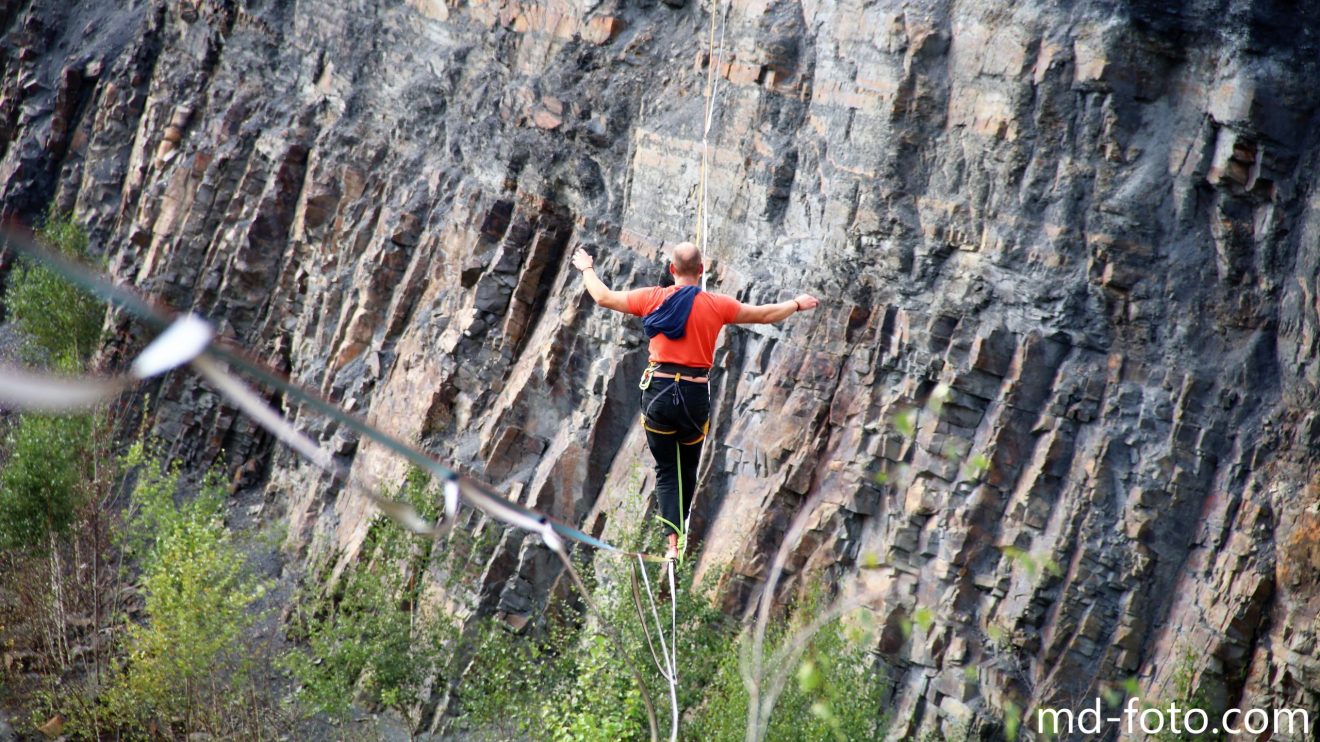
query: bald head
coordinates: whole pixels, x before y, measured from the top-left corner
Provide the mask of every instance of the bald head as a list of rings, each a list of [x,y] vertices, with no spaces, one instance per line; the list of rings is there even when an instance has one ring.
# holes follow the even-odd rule
[[[701,250],[692,242],[681,242],[673,248],[671,259],[674,274],[679,277],[696,278],[700,276],[703,270]]]

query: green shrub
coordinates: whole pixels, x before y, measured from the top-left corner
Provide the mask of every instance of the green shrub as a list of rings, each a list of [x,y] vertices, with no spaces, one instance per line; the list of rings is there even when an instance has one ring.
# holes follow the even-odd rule
[[[117,666],[99,700],[102,719],[130,736],[153,727],[187,735],[197,731],[217,735],[235,734],[247,722],[257,669],[252,648],[243,640],[262,616],[252,608],[269,587],[247,567],[247,559],[222,522],[223,492],[216,477],[208,477],[200,493],[183,503],[178,468],[163,468],[159,456],[147,453],[138,444],[124,460],[131,465],[140,464],[124,546],[127,552],[140,554],[142,570],[141,583],[145,622],[128,626],[124,639],[125,659]]]
[[[280,662],[299,684],[298,698],[312,709],[341,718],[347,716],[358,692],[368,704],[397,710],[406,717],[418,701],[424,685],[438,667],[444,668],[453,639],[453,625],[437,611],[428,612],[417,609],[420,580],[414,579],[429,559],[430,545],[421,542],[387,518],[379,517],[371,526],[363,546],[358,567],[345,576],[340,599],[325,607],[326,615],[307,621],[307,651],[297,650],[287,653]],[[435,518],[434,493],[425,474],[414,470],[397,496],[412,503],[424,518]]]
[[[851,638],[838,621],[827,625],[813,637],[803,658],[792,670],[794,676],[774,707],[765,736],[768,741],[882,739],[885,726],[883,704],[888,682],[858,636]],[[724,652],[717,673],[706,690],[707,699],[686,729],[692,739],[734,741],[745,740],[748,696],[739,671],[739,653],[735,645]],[[791,636],[797,621],[786,621],[775,624],[767,637],[766,654],[771,654]],[[794,616],[810,617],[815,614],[819,601],[811,600],[798,607]]]
[[[406,712],[418,700],[421,687],[443,655],[449,639],[449,623],[440,617],[416,620],[412,612],[398,607],[400,585],[385,569],[360,571],[350,578],[344,597],[331,615],[313,622],[308,632],[308,650],[291,652],[281,661],[299,683],[299,699],[314,709],[340,718],[347,717],[358,688],[369,703]]]
[[[1208,720],[1218,718],[1222,715],[1222,709],[1214,709],[1204,689],[1195,686],[1197,653],[1190,648],[1184,648],[1178,660],[1178,665],[1172,678],[1173,686],[1173,699],[1156,703],[1144,703],[1144,708],[1157,708],[1166,712],[1175,705],[1180,709],[1181,719],[1186,720],[1188,712],[1195,710],[1202,712]],[[1224,735],[1216,730],[1197,735],[1185,730],[1186,725],[1182,725],[1179,732],[1173,732],[1171,724],[1150,738],[1159,742],[1179,742],[1195,740],[1214,740],[1223,739]],[[1139,687],[1134,680],[1129,689],[1131,695],[1138,695]]]
[[[299,685],[298,697],[311,709],[343,718],[355,704],[390,707],[409,717],[429,679],[450,692],[450,713],[469,739],[545,739],[557,742],[587,742],[648,739],[649,733],[643,698],[626,660],[641,669],[662,735],[667,736],[670,720],[669,688],[657,670],[633,601],[629,560],[599,556],[594,569],[578,565],[600,615],[583,616],[572,606],[577,600],[556,601],[520,635],[496,618],[470,618],[461,635],[449,620],[421,611],[417,585],[431,563],[431,542],[417,539],[382,517],[370,526],[356,565],[343,576],[337,597],[307,608],[311,617],[302,619],[308,647],[284,656],[282,663]],[[772,716],[767,739],[868,739],[883,735],[882,695],[887,687],[872,658],[836,621],[817,634]],[[745,740],[747,695],[739,672],[740,626],[693,589],[691,563],[677,572],[680,739]],[[414,473],[397,496],[412,503],[426,519],[434,516],[437,496],[424,476]],[[662,569],[650,564],[648,568],[667,642],[672,633],[667,580]],[[783,621],[766,648],[769,654],[815,614],[816,602],[798,609],[802,622]],[[625,656],[601,630],[602,621],[619,634]],[[642,592],[648,630],[654,632],[650,603]]]
[[[0,472],[0,548],[41,551],[46,548],[51,537],[64,533],[74,521],[79,503],[84,499],[90,479],[89,456],[92,446],[92,421],[89,415],[63,416],[23,415],[6,437],[5,446],[9,453],[8,461]]]
[[[24,257],[18,261],[10,276],[4,298],[5,304],[13,320],[32,343],[24,352],[31,358],[40,359],[44,356],[61,369],[72,371],[80,369],[93,352],[99,339],[104,307],[94,296],[78,288],[51,270]],[[37,234],[39,240],[49,248],[71,258],[80,260],[86,258],[88,241],[85,231],[68,215],[59,215],[52,211]]]
[[[481,730],[489,740],[539,738],[542,725],[540,703],[560,685],[571,681],[578,665],[573,656],[576,652],[577,627],[557,624],[545,635],[520,635],[513,633],[501,620],[483,619],[476,622],[465,665],[451,666],[449,680],[454,687],[460,724],[470,730]]]
[[[645,711],[635,680],[613,643],[596,629],[594,619],[581,626],[569,619],[550,617],[547,638],[513,635],[493,622],[487,625],[457,688],[462,727],[500,739],[528,737],[566,742],[645,739],[649,736]],[[783,694],[772,717],[767,739],[869,739],[883,736],[882,697],[887,687],[870,654],[836,622],[815,635],[795,682]],[[743,741],[746,733],[747,695],[739,672],[740,626],[693,589],[690,563],[677,573],[680,739]],[[668,688],[655,666],[633,603],[627,561],[608,559],[599,565],[600,582],[588,585],[603,617],[620,635],[629,657],[641,670],[654,703],[661,734],[666,737],[670,721]],[[795,626],[781,621],[766,650],[772,653]],[[668,642],[671,632],[668,600],[657,604]],[[814,615],[813,602],[796,611],[805,619]],[[655,630],[644,590],[642,597],[649,627]],[[652,589],[658,591],[656,568],[651,565]]]
[[[577,648],[576,669],[573,682],[561,684],[551,701],[542,705],[540,712],[544,728],[553,742],[600,742],[641,740],[647,738],[647,727],[641,694],[631,674],[621,664],[614,645],[604,636],[592,634]],[[665,697],[653,693],[652,698],[656,702]],[[658,716],[663,709],[657,708]]]
[[[89,415],[57,416],[23,415],[5,440],[9,458],[0,474],[0,548],[45,548],[50,537],[68,529],[91,476],[89,472],[93,422]],[[102,308],[93,297],[41,266],[22,258],[11,274],[3,300],[13,319],[31,342],[23,347],[27,355],[47,358],[62,370],[79,370],[99,339]],[[38,233],[38,239],[49,247],[71,257],[85,257],[88,238],[71,217],[52,214]]]
[[[226,490],[218,475],[212,471],[205,475],[201,488],[183,505],[183,479],[180,465],[176,462],[166,463],[163,455],[153,444],[137,441],[132,444],[119,460],[120,468],[132,477],[132,491],[129,505],[130,511],[117,539],[126,556],[143,560],[144,570],[150,565],[154,557],[151,550],[158,546],[161,535],[175,529],[191,513],[217,519],[221,517]]]

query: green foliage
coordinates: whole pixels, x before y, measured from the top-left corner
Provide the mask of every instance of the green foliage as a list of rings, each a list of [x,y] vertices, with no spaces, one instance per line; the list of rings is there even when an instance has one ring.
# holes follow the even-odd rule
[[[1017,740],[1022,720],[1022,713],[1017,704],[1010,700],[1005,702],[1003,711],[1004,715],[1004,731],[1005,739],[1010,740]]]
[[[309,650],[290,652],[281,662],[300,684],[299,699],[314,709],[342,718],[347,716],[357,688],[371,704],[404,710],[417,701],[422,684],[437,662],[442,660],[449,640],[448,622],[440,616],[416,620],[410,611],[401,609],[397,600],[402,587],[388,569],[362,570],[350,578],[343,599],[331,615],[313,622],[308,632]]]
[[[1173,676],[1173,699],[1165,700],[1153,704],[1148,702],[1143,704],[1143,709],[1158,708],[1168,716],[1170,707],[1175,705],[1179,710],[1181,720],[1186,720],[1188,712],[1195,709],[1204,712],[1208,720],[1221,717],[1222,711],[1211,708],[1211,704],[1204,690],[1195,687],[1195,674],[1197,655],[1192,649],[1186,648],[1183,652]],[[1224,735],[1216,730],[1214,734],[1208,731],[1199,735],[1186,731],[1186,725],[1181,725],[1178,732],[1173,731],[1166,718],[1166,722],[1161,732],[1152,735],[1151,739],[1161,742],[1190,742],[1194,740],[1223,739]],[[1136,686],[1135,680],[1131,685],[1134,690]]]
[[[887,688],[886,680],[858,635],[836,621],[825,626],[811,638],[805,656],[792,670],[793,676],[773,709],[765,736],[766,741],[882,739],[884,732],[883,698]],[[737,644],[732,644],[723,654],[718,672],[703,691],[707,700],[683,732],[695,739],[733,742],[745,739],[748,695],[740,673]],[[774,623],[767,638],[766,651],[768,656],[783,646],[820,607],[818,599],[799,604],[790,620]]]
[[[1022,567],[1030,579],[1034,579],[1043,572],[1057,578],[1063,575],[1062,567],[1055,561],[1047,556],[1039,556],[1033,555],[1015,546],[1008,545],[999,548],[1001,552],[1013,565]]]
[[[307,630],[308,650],[295,650],[282,657],[281,664],[299,682],[299,699],[313,709],[338,717],[346,717],[358,691],[371,704],[395,709],[407,715],[433,671],[447,662],[454,632],[451,622],[438,611],[425,612],[418,609],[417,574],[429,558],[429,544],[423,545],[391,520],[381,516],[372,525],[362,551],[360,566],[346,576],[341,597],[325,616],[310,620]],[[412,472],[397,497],[412,504],[424,518],[435,518],[434,494],[424,473]]]
[[[641,740],[645,738],[647,726],[641,694],[631,674],[621,664],[613,644],[604,636],[592,634],[577,651],[574,681],[560,684],[551,701],[542,705],[540,711],[542,722],[548,738],[557,742],[599,742]]]
[[[90,479],[88,467],[92,445],[92,419],[85,415],[63,417],[23,415],[5,441],[9,459],[0,475],[0,548],[44,548],[49,537],[64,532],[70,525]],[[48,359],[59,369],[79,370],[99,337],[102,309],[93,296],[79,290],[48,269],[21,259],[11,274],[3,300],[14,321],[31,341],[23,349],[31,355]],[[81,227],[69,217],[51,213],[37,235],[41,243],[68,256],[79,258],[86,256],[87,238]]]
[[[911,617],[901,619],[900,628],[905,638],[910,636],[914,628],[923,632],[927,631],[934,622],[934,617],[932,611],[928,608],[924,606],[918,606]]]
[[[89,479],[88,456],[92,446],[92,418],[86,415],[68,416],[23,415],[6,438],[5,445],[10,457],[0,472],[0,548],[39,550],[46,548],[49,537],[65,532],[73,522],[79,504],[85,496]]]
[[[486,619],[476,623],[468,658],[452,667],[456,688],[462,722],[466,728],[483,730],[492,739],[518,739],[539,736],[541,728],[541,704],[546,695],[573,678],[577,668],[575,643],[577,627],[557,622],[544,636],[516,635],[501,621]],[[471,669],[461,675],[465,665]]]
[[[488,623],[466,664],[470,668],[457,686],[463,725],[495,739],[531,738],[570,742],[647,739],[646,715],[636,683],[614,644],[598,631],[593,620],[583,627],[552,617],[547,639],[516,635]],[[869,739],[882,734],[881,699],[885,686],[870,657],[837,621],[818,633],[774,712],[767,739]],[[693,588],[690,564],[677,573],[680,739],[744,740],[746,730],[748,697],[739,672],[740,627]],[[605,620],[620,633],[630,659],[642,669],[664,737],[669,725],[668,690],[655,665],[634,606],[627,571],[632,562],[611,560],[597,563],[598,583],[589,586]],[[780,622],[767,651],[773,652],[799,627],[798,622]],[[671,633],[669,602],[665,599],[657,605],[668,641]],[[651,566],[651,589],[660,592],[658,583],[664,573]],[[644,589],[641,598],[653,633],[655,629]],[[808,621],[814,610],[805,606],[796,613]]]
[[[134,476],[133,489],[130,502],[131,514],[118,536],[119,544],[127,556],[151,559],[151,548],[158,545],[160,536],[176,527],[187,512],[194,511],[217,519],[221,518],[225,497],[225,485],[218,471],[209,471],[203,476],[201,488],[192,495],[187,505],[181,507],[183,485],[181,469],[178,462],[164,463],[164,456],[155,443],[135,441],[119,459],[120,468]]]
[[[237,709],[246,703],[255,683],[251,649],[241,640],[261,617],[251,608],[269,587],[249,571],[246,558],[222,522],[223,493],[212,478],[197,496],[180,505],[180,481],[177,468],[164,468],[158,456],[137,445],[125,459],[127,463],[142,465],[133,491],[126,547],[141,555],[145,623],[130,625],[125,633],[126,658],[113,673],[99,700],[104,718],[127,733],[144,730],[155,722],[185,735],[199,730],[214,734],[233,733]]]
[[[561,682],[548,684],[555,690],[541,699],[541,724],[545,734],[558,742],[645,738],[648,733],[644,707],[633,675],[613,644],[590,623],[583,630],[575,648],[558,668],[568,676]],[[737,656],[736,624],[712,606],[704,596],[692,589],[692,563],[681,565],[676,572],[678,683],[679,705],[681,712],[698,707],[707,696],[708,687],[723,659]],[[629,657],[646,679],[662,731],[669,726],[668,686],[660,675],[643,631],[650,631],[656,652],[662,651],[643,580],[638,576],[646,628],[637,614],[632,595],[630,571],[636,564],[630,560],[608,560],[597,565],[598,583],[588,585],[605,621],[619,633]],[[674,637],[669,601],[661,596],[669,591],[664,569],[648,565],[649,580],[667,642]],[[687,739],[686,722],[679,731]]]
[[[10,457],[0,475],[0,548],[44,549],[50,537],[66,532],[88,487],[93,425],[90,415],[61,416],[23,415],[4,441]],[[95,299],[42,266],[20,259],[10,276],[3,300],[13,320],[31,341],[23,349],[30,357],[48,359],[60,370],[73,371],[80,369],[98,340],[103,309]],[[68,257],[81,258],[86,256],[87,236],[71,216],[57,216],[52,212],[38,233],[39,241]]]
[[[641,669],[663,733],[669,724],[668,686],[658,671],[632,598],[632,561],[606,559],[579,566],[600,613],[585,618],[566,603],[556,603],[521,635],[497,618],[469,618],[461,633],[446,619],[422,610],[417,578],[431,568],[431,544],[409,535],[384,517],[371,524],[358,561],[341,579],[338,592],[302,617],[307,646],[280,660],[299,686],[298,698],[311,709],[343,718],[355,704],[392,707],[409,717],[428,679],[449,690],[451,709],[468,739],[546,739],[558,742],[585,742],[647,739],[648,731],[643,698],[626,660]],[[867,634],[835,621],[808,640],[806,655],[787,672],[796,673],[773,712],[767,739],[870,739],[883,734],[882,696],[887,687],[872,656],[864,650]],[[692,588],[692,564],[680,566],[676,578],[680,735],[683,739],[744,740],[748,698],[739,670],[742,628]],[[424,517],[433,517],[438,496],[425,477],[414,473],[396,496],[414,505]],[[812,601],[793,613],[801,619],[778,622],[766,649],[771,654],[796,639],[820,606]],[[648,576],[667,639],[673,636],[665,570],[648,564]],[[626,657],[603,632],[602,623],[619,633]],[[647,630],[655,632],[649,601],[642,591]],[[635,547],[654,552],[655,543]]]
[[[34,347],[27,350],[35,359],[43,354],[59,368],[72,371],[79,369],[94,350],[99,338],[104,309],[94,296],[76,287],[51,270],[28,259],[21,259],[11,274],[5,294],[5,304],[17,326],[30,338]],[[39,242],[73,260],[86,258],[88,241],[85,231],[68,215],[59,215],[52,211],[37,234]]]
[[[642,697],[635,680],[613,642],[599,631],[594,620],[583,626],[576,616],[555,615],[549,616],[544,634],[514,635],[499,620],[483,620],[460,683],[456,683],[462,725],[494,739],[529,738],[577,742],[647,739],[648,729]],[[655,670],[633,606],[627,573],[628,561],[610,561],[599,585],[584,564],[579,569],[606,621],[620,633],[630,656],[649,680],[648,688],[655,703],[665,704],[669,694]],[[680,687],[681,703],[697,703],[701,672],[694,676],[685,674]],[[695,619],[680,625],[680,632],[699,624],[712,610],[708,607],[694,616],[680,608],[680,620]],[[680,672],[688,672],[684,664],[694,655],[680,644]],[[657,709],[662,724],[668,724],[667,705]],[[698,602],[685,593],[680,596],[681,605]],[[707,633],[692,633],[690,639],[710,639]],[[661,604],[662,615],[668,620],[668,605]]]

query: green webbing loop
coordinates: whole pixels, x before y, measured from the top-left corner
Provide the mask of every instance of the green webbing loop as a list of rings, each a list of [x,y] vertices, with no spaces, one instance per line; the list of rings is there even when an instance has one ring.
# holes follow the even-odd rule
[[[685,552],[686,526],[686,518],[684,512],[684,496],[682,483],[681,444],[675,439],[676,451],[677,477],[678,487],[679,509],[678,517],[679,525],[678,533],[679,539],[678,557],[681,564]]]

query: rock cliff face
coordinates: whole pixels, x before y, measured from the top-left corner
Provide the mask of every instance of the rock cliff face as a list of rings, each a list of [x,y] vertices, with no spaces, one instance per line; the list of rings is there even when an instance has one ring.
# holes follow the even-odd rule
[[[209,315],[256,354],[396,434],[499,485],[526,504],[617,538],[646,506],[649,459],[636,422],[636,377],[646,358],[637,321],[593,307],[567,257],[579,245],[595,251],[605,280],[618,288],[654,283],[666,244],[692,237],[699,182],[705,73],[715,63],[719,84],[710,158],[710,287],[755,303],[813,291],[824,304],[779,326],[727,329],[712,390],[717,409],[694,517],[705,575],[727,570],[720,592],[731,607],[749,599],[795,510],[815,492],[827,497],[790,563],[792,574],[865,581],[884,596],[870,605],[885,629],[878,648],[895,668],[895,737],[969,721],[976,729],[1006,704],[1082,707],[1106,682],[1139,677],[1147,700],[1172,698],[1181,670],[1216,705],[1320,709],[1320,190],[1320,5],[1262,0],[1003,0],[639,2],[611,0],[168,0],[0,0],[5,39],[0,96],[0,207],[29,219],[51,202],[87,220],[112,272],[171,304]],[[223,461],[288,519],[291,559],[319,567],[351,563],[372,510],[274,445],[194,377],[176,373],[155,389],[154,426],[194,462]],[[470,573],[452,606],[523,616],[543,600],[557,573],[538,541],[496,531],[494,550],[451,550],[432,567],[437,594],[447,572]],[[369,481],[399,482],[404,466],[379,448],[292,408],[287,411]],[[922,406],[940,381],[952,390],[939,412],[919,415],[910,441],[893,424],[902,410]],[[721,55],[707,55],[708,13],[728,9]],[[921,606],[936,617],[908,634],[898,626]],[[959,470],[979,454],[990,463],[979,482]],[[1060,570],[1023,568],[1049,558]]]

